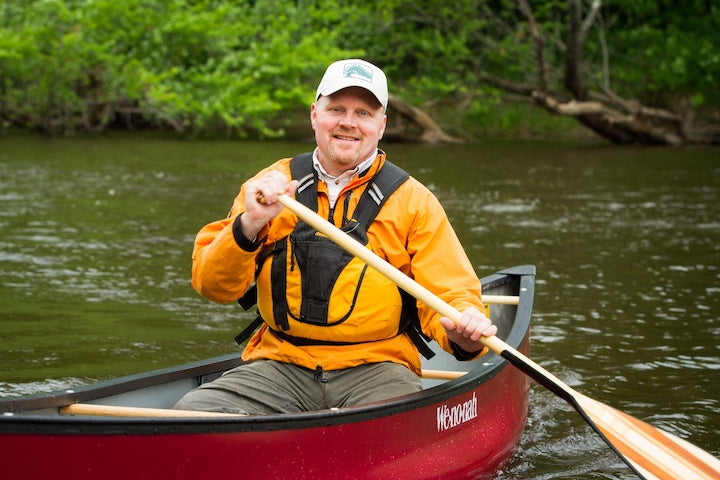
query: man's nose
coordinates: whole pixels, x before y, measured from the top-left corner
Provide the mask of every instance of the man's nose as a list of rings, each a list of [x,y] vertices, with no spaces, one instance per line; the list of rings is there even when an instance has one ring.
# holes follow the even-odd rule
[[[354,115],[350,112],[346,112],[340,119],[340,125],[347,127],[354,127],[356,123],[355,124],[355,119]]]

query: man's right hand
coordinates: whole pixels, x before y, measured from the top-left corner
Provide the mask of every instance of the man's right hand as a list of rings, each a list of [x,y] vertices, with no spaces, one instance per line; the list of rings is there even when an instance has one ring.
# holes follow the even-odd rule
[[[277,201],[278,195],[283,194],[294,195],[298,182],[295,180],[288,182],[288,178],[282,173],[278,171],[270,171],[261,178],[248,182],[245,187],[245,210],[240,219],[243,233],[248,239],[253,240],[267,223],[281,212],[284,206]]]

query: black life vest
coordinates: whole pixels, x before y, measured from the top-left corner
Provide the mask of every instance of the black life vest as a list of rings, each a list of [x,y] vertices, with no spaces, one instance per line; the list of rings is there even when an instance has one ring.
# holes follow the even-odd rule
[[[287,298],[286,294],[287,250],[289,242],[293,249],[292,258],[297,260],[297,267],[302,271],[302,293],[300,316],[294,320],[315,325],[329,326],[339,323],[352,314],[352,305],[344,317],[332,323],[328,323],[328,308],[334,284],[353,256],[324,236],[318,235],[315,229],[300,219],[289,236],[279,240],[269,249],[260,253],[258,259],[259,264],[272,257],[271,273],[272,283],[273,314],[277,328],[269,328],[269,332],[297,346],[314,345],[348,345],[354,343],[303,338],[289,335],[282,330],[289,330]],[[363,245],[367,244],[367,230],[390,195],[409,178],[408,173],[386,160],[364,191],[359,200],[352,219],[344,219],[340,228]],[[290,163],[291,177],[299,181],[296,193],[296,200],[316,212],[318,175],[313,165],[311,153],[304,153],[293,158]],[[397,335],[406,333],[426,359],[435,355],[426,343],[430,339],[422,333],[415,299],[401,289],[402,311]],[[251,324],[234,338],[238,344],[244,343],[264,321],[259,315]],[[254,284],[237,302],[247,310],[257,303],[257,290]]]

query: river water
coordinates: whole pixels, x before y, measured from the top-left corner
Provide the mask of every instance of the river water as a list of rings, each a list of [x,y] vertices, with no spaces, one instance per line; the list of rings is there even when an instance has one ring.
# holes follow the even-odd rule
[[[720,451],[720,150],[708,148],[641,148],[586,144],[506,143],[442,147],[385,144],[390,158],[429,186],[442,201],[480,277],[514,264],[536,264],[538,272],[530,357],[580,392],[691,441],[717,456]],[[199,297],[190,287],[190,256],[195,232],[205,224],[225,216],[242,180],[273,160],[311,149],[312,144],[275,142],[189,142],[136,135],[86,139],[0,138],[0,397],[38,393],[176,364],[235,351],[233,337],[251,317],[237,306],[213,304]],[[517,454],[498,479],[634,478],[572,409],[536,384],[532,389],[528,423]]]

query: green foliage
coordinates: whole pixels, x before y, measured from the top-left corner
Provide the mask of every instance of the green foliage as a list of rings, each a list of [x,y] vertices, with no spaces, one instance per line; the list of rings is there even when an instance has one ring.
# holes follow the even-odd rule
[[[329,62],[349,53],[334,46],[334,33],[326,29],[310,29],[308,10],[289,2],[274,1],[238,2],[175,0],[171,1],[125,0],[77,0],[71,1],[32,0],[6,3],[0,27],[0,68],[3,73],[1,114],[10,122],[36,127],[50,133],[80,129],[103,129],[111,119],[110,113],[131,115],[190,134],[214,134],[222,130],[229,135],[277,136],[281,133],[281,113],[312,101],[309,79],[315,80]]]
[[[319,77],[327,64],[341,57],[360,56],[382,66],[388,75],[392,92],[439,115],[446,127],[467,131],[468,126],[507,121],[498,117],[499,94],[484,81],[488,76],[527,85],[536,83],[538,71],[534,47],[528,24],[513,0],[465,0],[449,3],[430,0],[390,0],[364,3],[343,0],[7,0],[0,4],[0,125],[22,125],[49,133],[101,131],[119,123],[132,127],[160,126],[195,136],[280,136],[298,112],[306,112]],[[720,6],[709,0],[678,2],[671,0],[606,0],[582,54],[589,88],[608,83],[619,95],[663,106],[683,98],[695,105],[720,106]],[[546,41],[544,51],[551,90],[562,91],[568,0],[530,1],[538,27]],[[603,69],[606,55],[612,68]],[[582,1],[585,14],[590,2]]]
[[[684,2],[665,0],[626,2],[611,0],[605,14],[613,34],[607,38],[615,68],[613,78],[618,90],[646,101],[663,104],[668,104],[681,97],[691,98],[695,105],[709,104],[717,107],[720,103],[720,90],[716,87],[720,82],[720,6],[714,1],[695,0]]]

